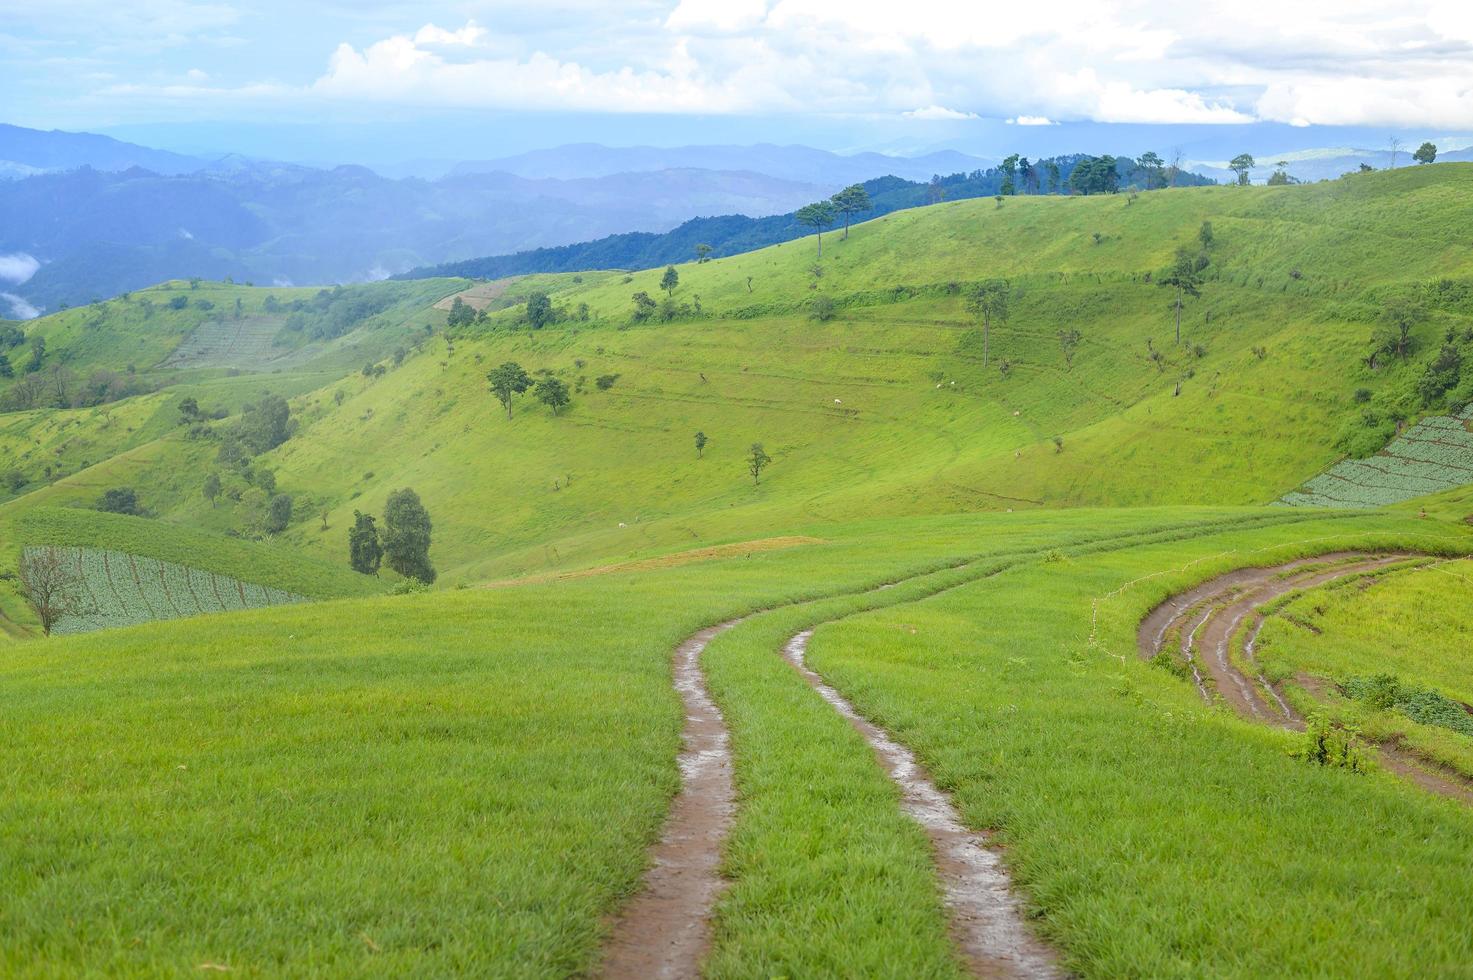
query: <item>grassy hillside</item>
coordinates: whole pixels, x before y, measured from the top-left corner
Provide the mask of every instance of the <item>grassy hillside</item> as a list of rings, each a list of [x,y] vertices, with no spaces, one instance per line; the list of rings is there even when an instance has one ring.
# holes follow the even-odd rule
[[[705,973],[716,976],[959,976],[931,848],[863,737],[779,655],[790,636],[813,628],[810,664],[866,717],[913,751],[971,828],[993,833],[1035,930],[1076,976],[1321,975],[1457,975],[1473,955],[1465,919],[1473,812],[1390,773],[1311,764],[1311,736],[1253,722],[1205,701],[1179,662],[1136,655],[1141,618],[1168,598],[1230,571],[1338,551],[1427,553],[1423,570],[1285,600],[1263,635],[1274,679],[1349,682],[1384,664],[1415,694],[1465,700],[1466,654],[1441,638],[1466,626],[1457,586],[1436,587],[1473,549],[1467,486],[1386,508],[1268,507],[1344,459],[1374,453],[1402,425],[1463,411],[1462,348],[1473,357],[1473,166],[1438,165],[1299,187],[1190,189],[1095,198],[987,198],[898,213],[815,240],[679,268],[666,319],[659,272],[518,279],[476,321],[447,330],[443,300],[469,283],[424,283],[305,359],[231,376],[198,332],[191,369],[156,369],[166,388],[100,408],[38,410],[0,418],[0,445],[17,455],[23,479],[0,504],[0,554],[47,543],[136,554],[327,601],[0,646],[0,842],[0,944],[0,974],[184,975],[221,967],[241,973],[571,975],[593,971],[612,916],[636,888],[677,786],[682,701],[671,685],[671,649],[698,628],[752,614],[706,647],[700,667],[728,728],[738,801]],[[437,590],[393,597],[347,567],[347,528],[409,486],[430,510]],[[568,385],[573,401],[558,413],[525,393],[506,416],[485,375],[507,360]],[[1156,283],[1180,246],[1206,256],[1201,297],[1187,300],[1177,344],[1171,292]],[[1367,738],[1396,735],[1396,721],[1307,681],[1301,689]],[[1445,727],[1405,732],[1450,772],[1473,772],[1473,735]],[[984,336],[965,299],[973,283],[1007,277],[1011,312]],[[267,395],[285,396],[291,421],[260,443],[241,412]],[[1405,352],[1368,357],[1385,310],[1411,305]],[[87,509],[114,487],[132,487],[149,517],[118,517]],[[269,494],[293,497],[292,522],[273,535],[255,518]],[[534,331],[518,303],[540,289],[558,314]],[[773,457],[756,481],[746,467],[754,441]],[[656,314],[631,322],[637,291],[657,298]],[[24,634],[13,595],[0,626]],[[208,411],[179,424],[186,394]]]
[[[300,433],[264,459],[288,490],[311,497],[286,539],[331,560],[341,560],[353,509],[378,509],[393,488],[415,486],[436,520],[435,561],[452,582],[567,567],[868,515],[1088,504],[1263,503],[1279,498],[1337,461],[1344,431],[1422,411],[1414,386],[1446,327],[1467,321],[1459,290],[1441,291],[1414,328],[1415,354],[1368,369],[1363,360],[1383,300],[1471,270],[1455,230],[1468,225],[1473,168],[1452,165],[1290,188],[1199,188],[1138,196],[964,201],[889,215],[827,238],[819,276],[812,239],[682,268],[674,298],[703,312],[630,327],[631,293],[659,293],[657,273],[541,280],[564,310],[587,302],[592,316],[534,331],[515,328],[520,307],[416,348],[381,378],[350,375],[294,400]],[[108,485],[136,483],[163,519],[227,530],[236,517],[199,497],[211,453],[176,436],[48,487],[34,503],[81,502]],[[506,359],[555,373],[574,389],[572,406],[558,418],[525,396],[508,423],[485,388],[485,372]],[[1202,299],[1186,301],[1183,346],[1174,345],[1170,291],[1148,282],[1180,245],[1195,245],[1204,220],[1214,227]],[[969,282],[1006,275],[1013,287],[1010,319],[990,330],[988,360],[963,295]],[[754,489],[742,457],[759,440],[776,461]],[[825,323],[807,315],[815,296],[833,298],[838,313]],[[1058,331],[1079,330],[1078,350],[1067,359]],[[702,460],[693,451],[697,429],[712,440]],[[308,519],[327,508],[331,532]],[[594,384],[601,375],[618,376],[606,391]]]

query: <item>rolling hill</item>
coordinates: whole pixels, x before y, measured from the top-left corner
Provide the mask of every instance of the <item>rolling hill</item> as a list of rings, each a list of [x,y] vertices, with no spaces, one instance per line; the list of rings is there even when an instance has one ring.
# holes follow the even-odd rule
[[[692,806],[727,814],[685,835],[704,890],[668,915],[706,976],[966,975],[980,962],[963,917],[934,824],[911,820],[917,795],[949,806],[945,832],[980,854],[1005,901],[991,910],[1042,969],[1086,976],[1181,975],[1456,974],[1473,954],[1464,919],[1473,846],[1468,737],[1416,706],[1461,704],[1454,644],[1420,665],[1418,608],[1438,599],[1457,624],[1473,594],[1466,486],[1383,509],[1278,504],[1351,456],[1372,457],[1418,420],[1462,419],[1473,393],[1472,165],[1447,164],[1290,187],[1203,187],[1087,197],[980,197],[897,211],[817,236],[664,270],[545,273],[495,284],[433,278],[316,292],[182,281],[25,323],[1,397],[24,385],[31,336],[47,338],[39,376],[133,368],[149,389],[92,404],[41,404],[0,416],[0,440],[20,477],[1,504],[0,735],[11,748],[0,784],[0,840],[20,841],[0,864],[0,972],[194,975],[202,968],[247,972],[571,975],[595,972],[631,942],[666,948],[637,899],[661,884],[642,877]],[[160,582],[197,583],[191,568],[315,600],[41,640],[11,571],[24,547],[86,548],[139,557]],[[434,587],[347,571],[348,529],[410,487],[429,510]],[[487,374],[514,361],[542,388],[496,400]],[[1369,663],[1396,675],[1387,704],[1356,699]],[[106,490],[132,489],[146,517],[96,514]],[[701,784],[700,722],[730,786]],[[278,495],[293,499],[284,528],[268,530],[261,508]],[[972,298],[983,285],[1006,297],[985,322]],[[1171,274],[1196,278],[1178,310]]]

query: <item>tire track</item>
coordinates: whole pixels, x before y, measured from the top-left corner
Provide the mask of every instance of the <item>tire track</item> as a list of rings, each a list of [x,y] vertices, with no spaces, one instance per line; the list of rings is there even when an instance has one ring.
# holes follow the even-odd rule
[[[651,863],[641,890],[616,918],[599,973],[610,980],[649,980],[698,976],[701,962],[710,946],[712,910],[727,881],[719,873],[722,847],[735,818],[735,796],[729,734],[720,711],[707,689],[698,660],[711,640],[742,622],[738,618],[698,631],[679,645],[674,656],[674,685],[684,704],[683,747],[677,759],[682,782],[659,840],[651,850]]]
[[[705,681],[699,660],[712,640],[762,612],[850,596],[869,595],[937,576],[963,574],[961,579],[898,602],[920,601],[1038,557],[1044,549],[1028,547],[1012,551],[979,554],[870,588],[765,609],[700,630],[683,641],[673,653],[674,684],[686,711],[678,764],[682,781],[658,840],[650,849],[650,864],[638,893],[613,917],[596,975],[613,980],[696,977],[710,946],[714,907],[727,882],[720,874],[723,847],[735,819],[736,805],[729,731]],[[986,846],[986,836],[967,830],[946,796],[937,789],[909,751],[860,716],[841,696],[829,689],[848,709],[840,711],[871,741],[890,777],[901,784],[908,810],[931,834],[958,944],[969,965],[981,976],[1044,977],[1059,975],[1050,952],[1027,933],[1000,857]],[[1306,518],[1287,515],[1246,521],[1223,519],[1103,535],[1077,542],[1083,553],[1137,545],[1175,536],[1194,537],[1237,529],[1297,522]]]
[[[1243,719],[1295,732],[1306,731],[1306,720],[1260,672],[1253,657],[1253,646],[1266,618],[1263,607],[1288,593],[1321,586],[1343,578],[1382,571],[1419,555],[1399,553],[1378,556],[1342,552],[1265,568],[1240,569],[1212,580],[1157,606],[1141,623],[1138,633],[1139,654],[1146,660],[1159,654],[1172,627],[1181,629],[1180,649],[1196,673],[1199,661],[1206,669],[1216,693]],[[1382,767],[1431,792],[1473,804],[1473,782],[1456,774],[1430,771],[1416,755],[1393,743],[1372,743]],[[1245,633],[1244,656],[1253,672],[1250,676],[1231,659],[1231,642],[1245,622],[1251,622]],[[1211,704],[1212,693],[1197,674],[1200,694]],[[1330,569],[1319,567],[1325,561],[1337,562]]]
[[[792,637],[783,649],[784,656],[815,691],[867,740],[886,773],[902,792],[902,809],[919,824],[931,840],[934,858],[950,916],[951,935],[973,975],[983,977],[1050,978],[1060,976],[1055,955],[1030,932],[1025,923],[1021,904],[1011,888],[1011,880],[999,854],[989,846],[988,835],[968,829],[948,797],[937,787],[911,751],[861,715],[853,705],[806,664],[807,644],[814,631],[808,628]]]

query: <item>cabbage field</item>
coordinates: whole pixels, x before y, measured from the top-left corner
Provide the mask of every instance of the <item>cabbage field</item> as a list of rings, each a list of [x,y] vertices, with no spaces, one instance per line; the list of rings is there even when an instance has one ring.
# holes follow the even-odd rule
[[[1473,432],[1469,431],[1469,413],[1465,411],[1463,417],[1437,416],[1425,418],[1397,437],[1379,453],[1366,459],[1346,459],[1282,498],[1281,503],[1296,506],[1344,507],[1366,508],[1392,504],[1473,482]]]
[[[203,614],[304,602],[304,596],[177,564],[115,551],[78,547],[60,547],[51,549],[65,556],[77,573],[76,611],[61,618],[53,629],[54,633],[76,633]]]

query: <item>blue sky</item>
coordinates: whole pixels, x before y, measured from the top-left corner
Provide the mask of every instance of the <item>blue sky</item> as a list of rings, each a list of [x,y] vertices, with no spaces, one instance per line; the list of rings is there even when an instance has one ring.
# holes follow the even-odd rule
[[[1028,146],[1093,139],[1108,133],[1152,142],[1155,134],[1213,145],[1277,139],[1285,148],[1377,139],[1393,131],[1431,137],[1473,131],[1473,4],[1450,2],[1306,2],[1266,7],[1057,0],[1036,14],[1026,5],[932,0],[670,0],[643,2],[290,3],[177,0],[5,0],[0,26],[0,104],[6,121],[28,126],[106,131],[190,150],[227,149],[281,156],[459,157],[586,139],[615,143],[802,141],[837,149],[917,149],[945,145],[983,152],[1015,135]]]

